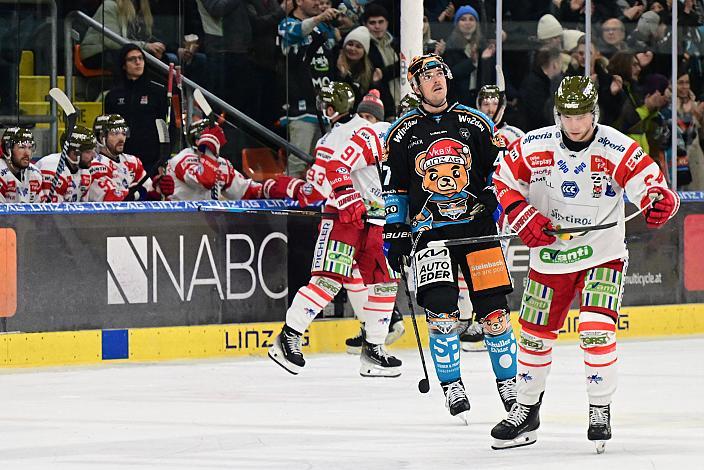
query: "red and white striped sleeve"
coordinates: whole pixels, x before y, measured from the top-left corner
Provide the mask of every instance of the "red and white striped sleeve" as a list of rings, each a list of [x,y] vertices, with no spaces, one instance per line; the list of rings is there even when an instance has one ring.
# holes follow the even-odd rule
[[[508,151],[503,153],[499,158],[499,162],[495,169],[493,177],[493,184],[495,185],[497,198],[502,207],[507,208],[513,203],[526,200],[531,177],[531,170],[523,156],[520,140],[516,140],[509,146]]]

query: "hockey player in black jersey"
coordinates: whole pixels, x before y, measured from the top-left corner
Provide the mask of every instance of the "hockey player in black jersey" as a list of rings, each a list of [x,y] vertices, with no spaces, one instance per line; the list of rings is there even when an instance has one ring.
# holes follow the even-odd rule
[[[458,265],[467,281],[471,301],[484,329],[484,336],[502,401],[507,411],[515,401],[516,344],[510,321],[506,295],[512,291],[512,285],[499,242],[449,247],[428,247],[429,241],[497,234],[492,214],[497,204],[489,179],[501,144],[495,135],[493,121],[475,109],[447,101],[447,80],[452,78],[451,71],[439,56],[430,54],[412,59],[407,77],[422,104],[399,118],[388,131],[382,173],[386,212],[385,237],[390,265],[399,272],[412,257],[418,304],[425,309],[430,336],[430,349],[437,375],[446,397],[446,405],[453,416],[458,416],[466,422],[470,406],[460,373],[460,325],[458,307]]]

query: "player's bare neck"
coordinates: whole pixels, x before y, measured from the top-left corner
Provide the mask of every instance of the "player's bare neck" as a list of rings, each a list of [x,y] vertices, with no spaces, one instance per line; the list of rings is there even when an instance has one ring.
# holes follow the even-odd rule
[[[422,107],[425,112],[429,114],[438,114],[443,112],[448,109],[449,106],[446,100],[445,100],[442,105],[438,106],[435,106],[429,103],[424,101],[422,104]]]

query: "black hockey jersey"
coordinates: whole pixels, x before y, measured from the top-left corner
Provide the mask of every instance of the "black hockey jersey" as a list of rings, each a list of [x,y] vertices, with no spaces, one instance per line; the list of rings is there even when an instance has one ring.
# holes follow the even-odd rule
[[[447,235],[465,233],[461,225],[475,220],[485,227],[493,226],[492,213],[497,204],[490,186],[495,161],[503,145],[501,140],[495,137],[494,123],[487,116],[475,109],[454,103],[442,113],[430,114],[419,108],[410,111],[395,122],[388,131],[382,169],[383,192],[385,200],[387,223],[406,223],[406,217],[410,218],[413,232],[442,228]]]

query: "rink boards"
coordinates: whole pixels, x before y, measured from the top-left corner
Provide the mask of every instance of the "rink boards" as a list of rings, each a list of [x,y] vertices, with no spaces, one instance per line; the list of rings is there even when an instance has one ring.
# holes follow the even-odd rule
[[[0,365],[7,367],[24,367],[92,364],[106,362],[132,362],[203,358],[250,356],[264,356],[281,327],[281,323],[250,323],[242,324],[120,329],[38,333],[6,333],[0,335]],[[704,333],[704,304],[624,307],[618,323],[618,335],[620,339],[693,335]],[[359,323],[352,319],[316,320],[304,336],[304,353],[332,353],[345,351],[345,339],[358,333]],[[569,315],[559,339],[563,341],[577,340],[578,311],[572,310]],[[392,348],[416,348],[410,317],[405,317],[406,333]],[[418,321],[423,344],[427,344],[427,329],[423,318]],[[513,325],[519,325],[514,316]]]

